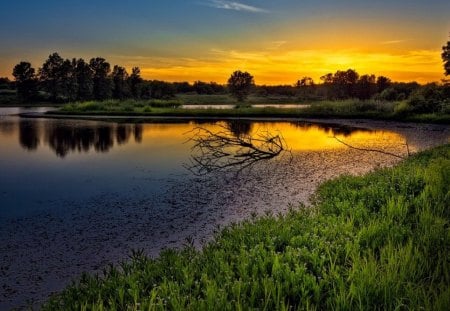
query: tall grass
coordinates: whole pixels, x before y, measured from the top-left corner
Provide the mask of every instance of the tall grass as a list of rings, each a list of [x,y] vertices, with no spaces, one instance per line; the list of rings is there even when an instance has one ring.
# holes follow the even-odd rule
[[[450,123],[450,115],[446,113],[435,113],[407,114],[403,113],[401,107],[405,103],[397,102],[348,100],[340,101],[326,101],[314,102],[307,108],[276,108],[270,107],[262,108],[242,107],[238,109],[185,109],[179,108],[182,104],[186,103],[184,97],[176,100],[157,100],[141,101],[127,100],[123,101],[111,100],[99,102],[95,101],[67,104],[61,110],[50,112],[50,114],[99,115],[147,116],[208,117],[268,117],[281,118],[292,117],[315,118],[362,118],[421,122]],[[200,95],[194,97],[206,100],[210,97],[214,97],[218,104],[228,100],[225,95]]]
[[[247,310],[318,310],[326,309],[349,310],[411,310],[446,310],[450,304],[450,234],[449,230],[450,172],[450,144],[412,157],[393,168],[379,170],[362,177],[345,176],[325,183],[317,191],[311,207],[300,206],[286,215],[268,216],[233,225],[224,230],[199,252],[190,245],[180,251],[166,250],[156,259],[147,258],[140,252],[134,252],[130,261],[106,268],[102,276],[83,275],[77,282],[52,298],[43,306],[44,310]]]

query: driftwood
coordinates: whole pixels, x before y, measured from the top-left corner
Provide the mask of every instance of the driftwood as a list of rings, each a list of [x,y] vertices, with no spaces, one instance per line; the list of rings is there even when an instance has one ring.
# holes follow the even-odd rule
[[[198,127],[189,132],[194,135],[187,141],[193,142],[191,160],[185,167],[196,175],[205,175],[212,172],[223,171],[233,171],[240,172],[245,169],[260,161],[271,159],[279,155],[286,149],[286,145],[281,133],[274,135],[267,131],[260,131],[253,135],[242,133],[238,135],[226,127],[221,127],[221,131],[213,132],[202,127]]]

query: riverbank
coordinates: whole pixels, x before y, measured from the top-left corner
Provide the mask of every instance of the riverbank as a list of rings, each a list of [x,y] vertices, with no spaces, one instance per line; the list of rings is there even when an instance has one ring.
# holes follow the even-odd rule
[[[403,110],[395,108],[401,104],[390,102],[364,101],[354,100],[313,102],[309,106],[301,105],[297,108],[251,107],[244,107],[228,109],[203,108],[195,109],[184,109],[179,107],[184,103],[180,101],[120,101],[88,102],[68,104],[58,110],[47,113],[53,117],[76,116],[112,116],[147,117],[210,118],[224,118],[228,117],[241,118],[251,117],[256,118],[314,118],[327,119],[334,118],[357,119],[387,120],[393,121],[450,124],[450,115],[441,113],[407,113]]]
[[[447,209],[450,169],[450,146],[446,145],[414,156],[392,168],[379,170],[362,177],[343,177],[327,182],[319,187],[312,206],[308,208],[296,207],[282,217],[267,216],[228,227],[199,252],[189,245],[182,251],[167,250],[156,259],[151,259],[136,251],[132,259],[118,267],[105,268],[105,275],[99,278],[85,275],[78,282],[50,300],[43,309],[79,310],[83,307],[90,309],[162,308],[196,310],[227,306],[231,309],[248,308],[271,309],[297,307],[326,309],[333,308],[394,309],[399,308],[445,310],[450,301],[447,255],[450,250],[450,239],[448,233],[449,215]]]

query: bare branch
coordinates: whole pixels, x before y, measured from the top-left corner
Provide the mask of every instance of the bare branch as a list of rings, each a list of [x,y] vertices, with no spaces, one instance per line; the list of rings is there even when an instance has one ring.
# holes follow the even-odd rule
[[[213,132],[200,126],[187,133],[192,133],[193,135],[188,141],[193,142],[191,160],[190,164],[184,166],[196,175],[204,175],[215,171],[236,170],[238,173],[247,168],[260,161],[271,159],[281,154],[285,149],[285,141],[281,134],[274,135],[267,131],[260,132],[253,135],[245,134],[234,135],[229,128],[223,127],[219,132]]]

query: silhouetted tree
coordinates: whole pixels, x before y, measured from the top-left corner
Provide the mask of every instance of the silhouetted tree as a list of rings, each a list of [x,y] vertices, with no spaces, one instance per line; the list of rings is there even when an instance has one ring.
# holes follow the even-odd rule
[[[304,77],[297,81],[295,85],[296,87],[299,91],[299,96],[305,99],[312,97],[313,97],[314,90],[315,88],[315,84],[312,78],[310,77]]]
[[[338,99],[342,99],[354,97],[356,96],[355,87],[359,77],[358,73],[355,70],[349,69],[346,71],[337,71],[333,76],[332,81],[333,85],[334,97]]]
[[[77,82],[78,89],[77,94],[77,100],[90,100],[93,96],[93,72],[88,63],[86,63],[83,59],[73,59],[72,62],[75,69],[76,78]]]
[[[138,99],[140,97],[139,90],[139,84],[143,82],[143,80],[140,75],[140,68],[138,67],[134,67],[133,66],[132,71],[128,78],[128,81],[130,89],[131,96],[136,99]]]
[[[78,86],[76,70],[75,63],[67,59],[62,63],[60,70],[60,79],[59,81],[60,85],[61,95],[65,100],[73,101],[77,99],[78,91]]]
[[[113,98],[122,100],[123,99],[127,97],[128,97],[129,91],[128,84],[127,82],[129,77],[127,72],[125,68],[120,66],[115,65],[113,69],[112,75],[113,87]]]
[[[92,58],[89,63],[90,67],[93,72],[93,95],[95,99],[99,100],[103,100],[111,98],[111,94],[112,90],[111,85],[111,81],[108,76],[111,70],[110,65],[105,59],[99,57],[95,58]]]
[[[57,52],[51,54],[39,70],[39,79],[45,91],[50,94],[51,100],[55,101],[59,98],[63,96],[63,79],[64,79],[62,71],[64,60]]]
[[[370,98],[377,92],[377,88],[375,75],[362,75],[357,82],[356,87],[356,95],[359,99],[366,100]]]
[[[195,92],[194,87],[187,82],[174,82],[173,84],[175,88],[176,93],[184,93]]]
[[[214,91],[211,86],[207,83],[202,81],[195,81],[193,85],[193,87],[196,93],[199,94],[205,94],[210,95],[214,93]]]
[[[0,77],[0,89],[10,89],[12,88],[12,84],[10,80],[6,77]]]
[[[175,94],[175,90],[174,86],[170,83],[162,81],[155,80],[151,81],[146,81],[140,84],[140,93],[142,99],[167,99],[172,98]]]
[[[232,96],[234,96],[239,102],[243,102],[248,96],[254,84],[254,78],[250,73],[246,72],[239,71],[235,71],[228,80],[228,88]]]
[[[35,74],[35,70],[29,62],[21,62],[15,66],[13,70],[13,75],[15,79],[17,91],[17,94],[20,100],[26,101],[30,101],[36,96],[37,92],[37,80]]]
[[[442,47],[443,52],[442,52],[441,56],[443,60],[444,64],[445,75],[447,76],[450,75],[450,41],[448,41],[446,45]]]
[[[380,93],[382,92],[389,87],[390,87],[391,83],[391,80],[388,78],[384,76],[378,76],[376,82],[377,88],[377,92]]]
[[[320,79],[323,83],[324,84],[332,84],[333,82],[333,75],[332,73],[328,73],[328,74],[321,76]]]

